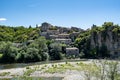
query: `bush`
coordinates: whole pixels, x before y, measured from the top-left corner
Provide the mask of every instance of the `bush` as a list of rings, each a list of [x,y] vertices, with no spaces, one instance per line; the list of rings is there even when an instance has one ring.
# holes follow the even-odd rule
[[[60,44],[56,43],[52,43],[50,46],[50,54],[49,52],[50,56],[50,59],[53,60],[58,60],[63,59],[62,52],[61,54],[62,50],[62,46],[61,48]]]
[[[15,58],[18,53],[18,51],[19,49],[13,46],[11,42],[6,42],[6,43],[3,48],[2,53],[3,51],[3,57],[2,55],[1,61],[7,63],[11,62],[15,62]]]

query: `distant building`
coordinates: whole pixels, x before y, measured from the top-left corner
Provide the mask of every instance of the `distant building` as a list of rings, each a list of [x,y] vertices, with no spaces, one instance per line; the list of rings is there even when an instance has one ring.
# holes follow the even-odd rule
[[[73,55],[78,56],[79,54],[79,49],[75,47],[71,47],[73,48],[66,48],[66,55]]]
[[[71,44],[71,39],[55,39],[54,41],[58,43],[69,44]]]
[[[58,38],[59,30],[48,30],[45,32],[41,32],[40,35],[45,37],[47,39],[54,39]]]
[[[59,28],[59,32],[62,33],[66,33],[70,32],[70,28],[61,28],[63,27]]]
[[[49,35],[49,38],[52,39],[57,39],[58,37],[58,35]]]
[[[59,30],[47,30],[48,35],[58,35],[59,34]]]
[[[46,32],[48,29],[52,27],[52,25],[46,22],[42,23],[42,24],[40,28],[42,32]]]
[[[40,35],[46,37],[44,38],[49,39],[49,36],[47,32],[41,32]]]
[[[63,34],[65,33],[61,34],[58,34],[58,38],[63,39],[69,39],[70,38],[69,34]]]

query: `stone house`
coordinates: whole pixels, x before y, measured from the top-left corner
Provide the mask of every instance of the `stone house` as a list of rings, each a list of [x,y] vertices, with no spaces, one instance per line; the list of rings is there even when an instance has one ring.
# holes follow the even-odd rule
[[[65,28],[61,27],[60,29],[59,27],[59,32],[62,33],[66,33],[70,32],[70,28]]]
[[[52,39],[57,39],[58,37],[58,35],[49,35],[49,38]]]
[[[42,23],[42,24],[40,28],[42,32],[46,32],[48,29],[52,27],[52,25],[46,22]]]
[[[56,39],[58,34],[59,34],[59,31],[57,30],[48,30],[45,32],[41,32],[40,35],[45,37],[47,39]]]
[[[48,35],[58,35],[59,34],[59,30],[47,30]]]
[[[71,44],[71,39],[54,39],[55,42],[60,43],[67,44],[67,45]]]
[[[70,35],[68,34],[61,33],[63,34],[58,34],[58,38],[63,39],[69,39],[70,37]]]
[[[46,37],[44,38],[49,39],[49,36],[47,32],[41,32],[40,35]]]
[[[70,47],[72,48],[66,48],[66,54],[67,56],[72,55],[78,56],[79,54],[79,49],[75,47]]]

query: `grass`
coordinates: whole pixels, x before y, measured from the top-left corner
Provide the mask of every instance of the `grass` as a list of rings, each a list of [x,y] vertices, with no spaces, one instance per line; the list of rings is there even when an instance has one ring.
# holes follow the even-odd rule
[[[0,53],[0,58],[4,55]]]
[[[72,71],[73,70],[85,72],[83,73],[86,79],[87,78],[88,79],[93,77],[97,79],[100,79],[102,75],[105,75],[100,73],[104,70],[101,68],[103,66],[99,64],[103,64],[99,62],[95,63],[97,62],[86,63],[80,62],[73,62],[75,63],[69,62],[64,62],[66,63],[58,64],[60,63],[56,64],[56,63],[50,65],[52,66],[48,65],[44,65],[40,67],[41,66],[34,67],[34,69],[30,68],[31,67],[26,67],[26,72],[23,74],[28,76],[35,71],[40,69],[41,70],[45,72],[46,73],[52,73],[50,74],[57,73],[63,73],[67,71],[67,70],[71,70]],[[104,65],[108,66],[113,69],[114,66],[110,66],[114,64],[111,62],[109,63],[104,63]],[[118,79],[116,80],[119,80],[120,79],[119,75],[120,77],[120,74],[116,74],[118,75],[114,77]],[[109,75],[110,74],[107,74],[107,78]],[[108,67],[106,67],[105,70],[108,70],[106,68]]]
[[[0,73],[0,76],[6,76],[10,74],[10,72],[2,72],[4,73]]]
[[[44,72],[51,73],[59,73],[67,71],[65,70],[70,70],[83,71],[93,72],[97,72],[99,69],[97,66],[92,63],[91,64],[87,64],[80,62],[75,63],[77,64],[72,64],[68,62],[64,63],[66,64],[61,64],[55,65],[57,64],[51,65],[53,66],[49,68]]]
[[[27,69],[31,69],[28,65],[26,68]]]
[[[36,66],[32,68],[28,66],[27,65],[26,70],[24,73],[25,76],[30,76],[30,74],[36,71],[39,71],[40,69],[40,67],[38,66]]]
[[[24,76],[20,76],[22,77],[17,77],[12,80],[44,80],[41,78],[37,78]]]
[[[31,72],[32,73],[37,69],[27,69],[24,73],[25,76],[30,76]]]

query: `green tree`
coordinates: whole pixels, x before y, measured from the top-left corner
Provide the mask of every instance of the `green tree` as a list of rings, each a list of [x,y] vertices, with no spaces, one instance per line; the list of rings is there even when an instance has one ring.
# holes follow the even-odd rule
[[[50,59],[53,60],[59,60],[63,58],[62,55],[61,51],[62,53],[62,46],[61,48],[60,44],[56,43],[52,43],[50,46],[51,50],[50,48],[50,54],[49,52],[50,56]]]
[[[48,59],[49,58],[48,53],[48,48],[46,42],[47,42],[45,38],[43,37],[41,37],[37,39],[27,47],[32,48],[38,49],[38,55],[41,56],[41,59],[39,59],[43,61]]]
[[[1,60],[3,61],[1,62],[7,62],[5,63],[10,62],[15,62],[15,58],[18,53],[18,51],[19,49],[13,46],[11,42],[6,42],[6,43],[3,48],[3,55]]]

